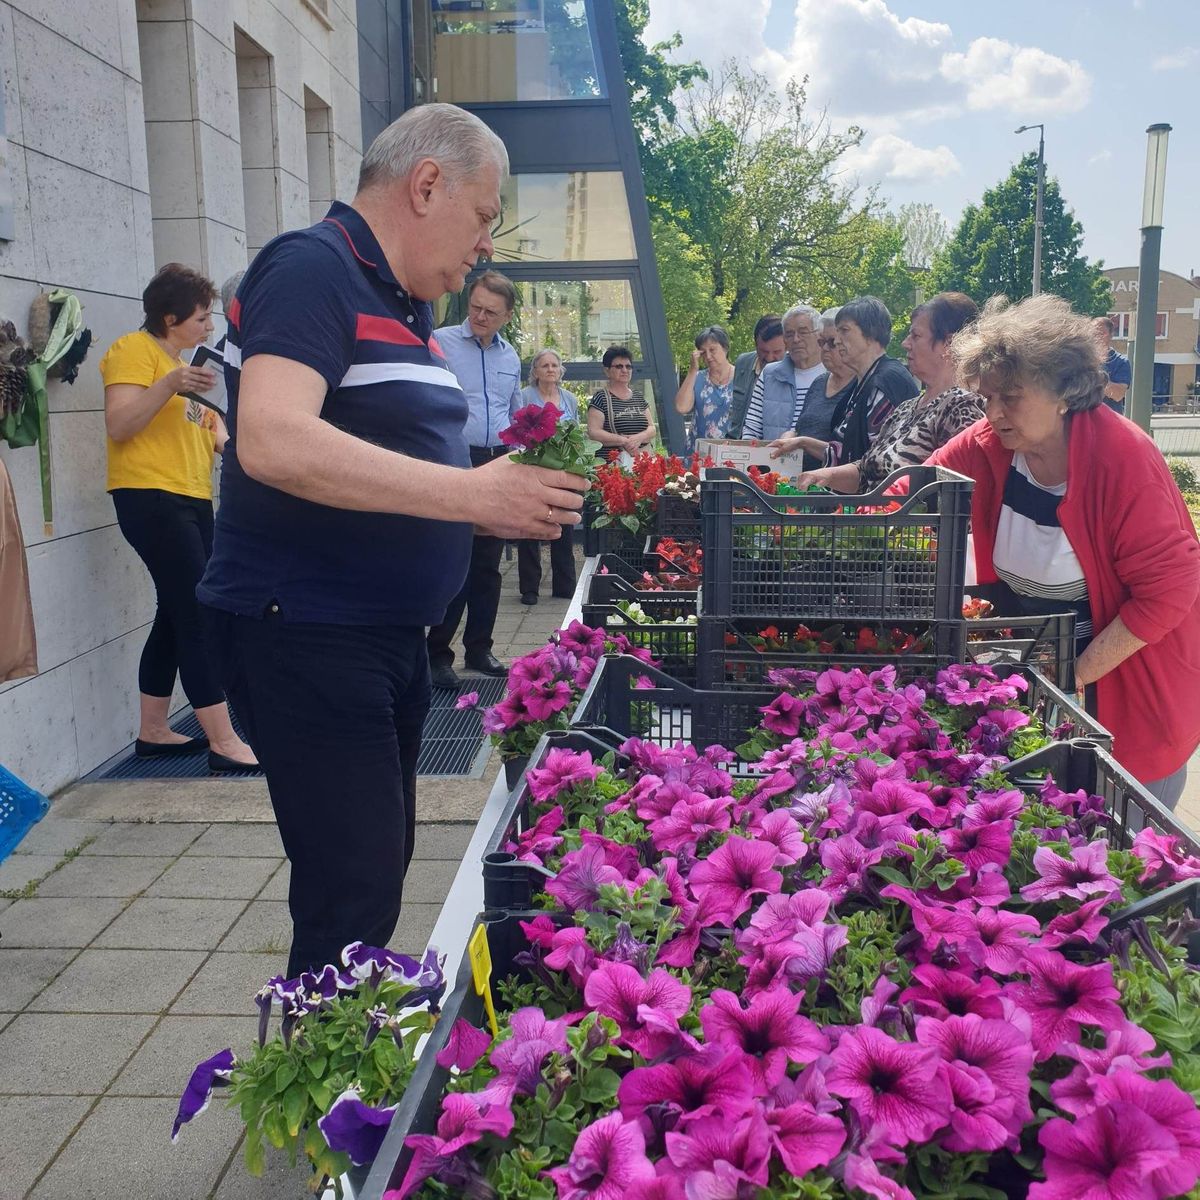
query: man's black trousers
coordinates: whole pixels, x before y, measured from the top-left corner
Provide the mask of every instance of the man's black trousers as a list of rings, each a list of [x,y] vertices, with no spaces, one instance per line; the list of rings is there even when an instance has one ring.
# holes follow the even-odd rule
[[[464,586],[448,606],[442,623],[431,628],[428,635],[428,657],[433,666],[453,664],[454,653],[450,646],[465,609],[466,623],[463,634],[464,657],[468,660],[475,660],[491,652],[493,644],[493,631],[501,593],[500,565],[505,539],[482,535],[473,538],[469,570]],[[511,453],[511,448],[503,446],[495,448],[470,447],[472,466],[480,466],[501,455]]]
[[[205,609],[212,650],[232,705],[265,772],[282,841],[291,864],[289,903],[294,929],[287,977],[337,961],[343,946],[353,941],[384,947],[395,930],[401,906],[403,880],[413,853],[417,757],[430,700],[429,671],[423,627],[290,623],[274,609],[258,619]]]

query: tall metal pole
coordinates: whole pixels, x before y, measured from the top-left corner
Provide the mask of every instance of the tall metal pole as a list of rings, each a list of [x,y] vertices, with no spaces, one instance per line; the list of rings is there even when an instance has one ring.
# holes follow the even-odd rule
[[[1039,126],[1039,137],[1035,215],[1035,226],[1032,295],[1037,295],[1041,292],[1043,230],[1044,226],[1043,211],[1045,172],[1044,149],[1044,126]]]
[[[1127,408],[1129,418],[1149,434],[1151,423],[1157,308],[1167,146],[1171,125],[1163,123],[1147,127],[1148,143],[1144,189],[1132,383]]]

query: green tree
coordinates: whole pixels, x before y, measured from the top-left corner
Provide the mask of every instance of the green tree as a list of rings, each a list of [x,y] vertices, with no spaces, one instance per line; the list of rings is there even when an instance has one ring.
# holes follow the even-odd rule
[[[1036,154],[1030,152],[1016,164],[1006,179],[985,192],[979,205],[968,205],[951,239],[934,259],[929,290],[961,290],[980,302],[999,293],[1015,300],[1031,295],[1036,183]],[[1081,254],[1083,228],[1064,202],[1057,180],[1046,178],[1043,211],[1042,290],[1065,298],[1082,314],[1102,314],[1108,310],[1111,296],[1102,261],[1090,262]]]
[[[653,216],[652,233],[658,267],[669,337],[673,354],[677,363],[688,363],[696,334],[708,325],[722,322],[724,315],[709,290],[704,254],[675,223],[661,216]]]
[[[938,253],[943,249],[950,237],[950,229],[946,220],[936,207],[929,203],[908,203],[901,206],[891,218],[899,230],[904,240],[906,258],[909,266],[915,270],[927,270]]]

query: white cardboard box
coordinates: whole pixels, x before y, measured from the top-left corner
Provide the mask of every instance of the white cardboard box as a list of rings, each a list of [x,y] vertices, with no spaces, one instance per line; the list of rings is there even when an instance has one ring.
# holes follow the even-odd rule
[[[697,439],[696,447],[701,456],[710,456],[718,466],[730,466],[735,469],[744,471],[752,465],[787,476],[794,477],[803,472],[803,451],[795,451],[775,459],[770,458],[769,441],[754,439]]]

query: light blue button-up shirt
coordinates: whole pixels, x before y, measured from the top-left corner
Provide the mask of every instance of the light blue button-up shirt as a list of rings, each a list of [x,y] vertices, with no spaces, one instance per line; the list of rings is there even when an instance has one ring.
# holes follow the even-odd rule
[[[514,348],[497,333],[485,348],[471,330],[468,320],[459,325],[444,326],[435,332],[435,338],[467,397],[469,413],[464,429],[468,445],[475,447],[500,447],[499,432],[511,423],[511,413],[520,406],[520,360]]]

